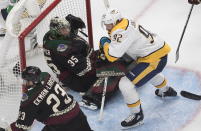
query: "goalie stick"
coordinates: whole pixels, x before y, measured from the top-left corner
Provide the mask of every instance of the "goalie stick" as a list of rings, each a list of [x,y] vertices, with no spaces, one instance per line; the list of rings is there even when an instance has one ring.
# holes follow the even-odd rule
[[[195,100],[201,100],[201,95],[199,95],[186,91],[182,91],[180,92],[181,96],[182,96],[186,98],[192,99]]]
[[[104,110],[103,110],[105,102],[105,98],[107,87],[107,85],[108,77],[105,77],[104,85],[102,97],[101,106],[99,115],[99,119],[97,120],[102,121],[103,119],[103,114]],[[107,11],[110,7],[110,5],[108,0],[103,0],[104,4],[104,5]]]
[[[108,77],[105,77],[104,84],[103,92],[102,97],[101,106],[99,116],[99,121],[102,121],[103,119],[103,111],[105,100],[107,87]]]

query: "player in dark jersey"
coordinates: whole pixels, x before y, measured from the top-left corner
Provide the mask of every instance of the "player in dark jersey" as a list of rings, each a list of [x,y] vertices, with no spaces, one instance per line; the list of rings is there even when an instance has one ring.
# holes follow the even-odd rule
[[[51,77],[49,73],[45,72],[41,72],[41,70],[37,67],[29,66],[22,72],[23,86],[23,95],[22,100],[20,106],[18,119],[5,130],[18,131],[24,131],[30,129],[32,124],[35,119],[40,122],[46,125],[45,126],[42,131],[89,131],[91,130],[86,118],[86,117],[80,109],[78,103],[74,100],[72,96],[66,93],[55,80]],[[1,127],[0,131],[5,131]]]
[[[78,28],[85,28],[84,22],[79,18],[69,14],[66,18],[60,18],[56,17],[51,19],[50,24],[50,29],[45,35],[43,41],[44,54],[46,61],[48,65],[57,76],[59,80],[64,86],[68,87],[73,90],[79,92],[86,92],[83,98],[83,102],[88,105],[94,109],[100,108],[101,102],[101,98],[102,96],[104,79],[96,77],[96,58],[98,53],[93,50],[84,39],[77,35]],[[105,95],[109,98],[118,88],[118,82],[121,77],[110,77],[108,83],[107,94]]]

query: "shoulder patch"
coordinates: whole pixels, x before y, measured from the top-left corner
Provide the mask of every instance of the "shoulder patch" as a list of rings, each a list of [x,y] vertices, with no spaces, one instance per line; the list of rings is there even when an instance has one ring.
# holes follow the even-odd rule
[[[69,47],[67,45],[63,44],[59,44],[57,48],[57,51],[62,52],[67,51],[65,50]]]
[[[22,98],[22,102],[26,101],[27,99],[28,101],[28,95],[25,93],[23,93]]]

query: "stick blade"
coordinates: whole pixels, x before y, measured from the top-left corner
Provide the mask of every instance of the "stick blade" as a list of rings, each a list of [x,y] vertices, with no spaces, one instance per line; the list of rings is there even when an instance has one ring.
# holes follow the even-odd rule
[[[182,91],[180,92],[181,96],[182,96],[189,99],[196,100],[201,100],[201,95],[194,94],[186,91]]]
[[[178,61],[179,57],[179,51],[176,51],[176,56],[175,63]]]

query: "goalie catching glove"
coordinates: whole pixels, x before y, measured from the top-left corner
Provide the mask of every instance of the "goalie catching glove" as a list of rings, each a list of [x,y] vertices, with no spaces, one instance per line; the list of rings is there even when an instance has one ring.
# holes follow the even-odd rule
[[[68,22],[69,20],[69,22],[71,26],[71,32],[75,34],[79,33],[78,32],[78,29],[86,28],[86,26],[82,19],[71,14],[67,15],[65,18]]]
[[[0,131],[5,131],[5,129],[0,127]]]

